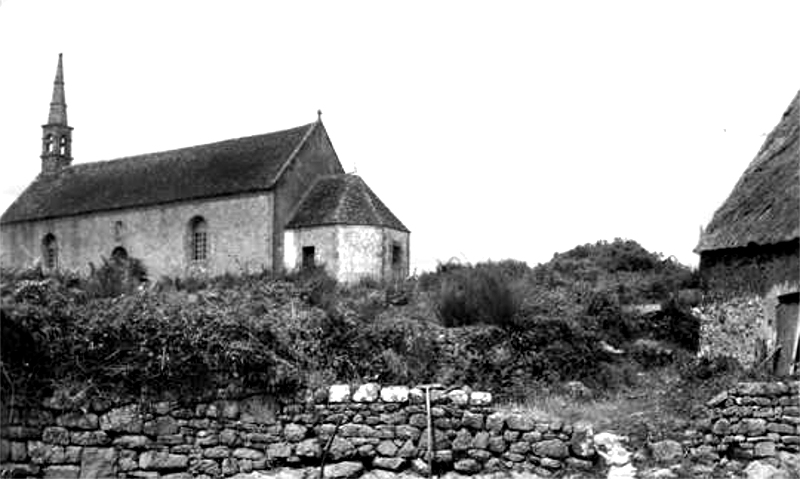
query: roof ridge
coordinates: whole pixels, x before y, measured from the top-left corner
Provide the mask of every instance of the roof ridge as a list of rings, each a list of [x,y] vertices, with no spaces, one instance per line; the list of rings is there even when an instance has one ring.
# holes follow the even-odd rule
[[[382,222],[385,220],[378,210],[375,204],[374,205],[373,195],[370,188],[366,184],[360,177],[356,176],[359,181],[361,189],[362,189],[373,215],[377,222]]]
[[[308,129],[296,146],[292,151],[277,173],[268,187],[270,188],[277,184],[277,183],[283,175],[289,165],[299,152],[301,148],[306,142],[310,136],[316,129],[317,125],[321,123],[319,121],[306,125]]]
[[[339,213],[343,205],[345,198],[349,195],[351,187],[351,183],[349,181],[345,181],[345,188],[339,196],[337,200],[337,204],[333,211],[333,218],[340,218]],[[342,176],[346,180],[349,175],[347,173]]]
[[[249,135],[206,143],[182,147],[137,154],[102,160],[99,160],[73,164],[68,168],[83,167],[90,167],[102,164],[104,165],[109,163],[128,160],[135,160],[139,161],[149,159],[148,157],[157,157],[165,154],[181,152],[186,152],[197,149],[226,144],[232,144],[244,140],[281,134],[295,130],[313,126],[313,124],[307,124],[299,126],[271,132]]]

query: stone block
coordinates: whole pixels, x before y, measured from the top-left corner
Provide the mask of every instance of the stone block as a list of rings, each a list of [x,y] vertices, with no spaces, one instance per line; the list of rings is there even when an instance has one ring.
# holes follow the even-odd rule
[[[326,465],[323,469],[323,476],[327,479],[348,479],[360,476],[364,468],[363,464],[361,462],[349,461]]]
[[[97,415],[92,413],[68,412],[57,417],[56,422],[58,426],[64,427],[72,429],[93,430],[97,429],[99,426],[99,419]]]
[[[549,439],[551,440],[546,440],[536,443],[532,446],[532,452],[538,456],[553,458],[558,459],[563,459],[569,456],[569,451],[567,445],[562,441],[558,439]]]
[[[487,392],[479,391],[474,391],[470,393],[469,404],[476,406],[490,406],[492,402],[493,398],[491,393]]]
[[[767,431],[776,433],[780,434],[793,435],[796,431],[796,427],[788,424],[780,423],[771,423],[773,422],[767,424]]]
[[[496,453],[502,453],[506,451],[507,444],[503,437],[497,436],[490,436],[488,446],[489,451]]]
[[[573,425],[573,432],[569,443],[570,450],[577,458],[586,459],[592,458],[596,453],[593,440],[594,434],[594,429],[591,423],[585,421],[581,421]]]
[[[468,474],[475,474],[481,471],[481,465],[476,460],[472,459],[463,459],[455,462],[453,466],[454,470],[461,473]]]
[[[427,418],[425,414],[412,414],[408,420],[410,425],[420,428],[427,428]]]
[[[411,439],[415,441],[419,439],[421,432],[421,430],[417,427],[409,425],[398,425],[395,429],[395,437],[399,439]]]
[[[62,445],[68,445],[70,442],[70,435],[68,430],[62,427],[45,427],[42,433],[42,441],[49,444]]]
[[[71,433],[71,443],[76,445],[87,446],[100,446],[109,444],[111,441],[107,433],[101,430],[97,430],[95,431],[80,431]]]
[[[345,384],[341,384],[337,385],[332,385],[329,387],[328,398],[329,403],[341,403],[350,401],[351,394],[351,390],[349,385]]]
[[[114,439],[112,443],[115,446],[128,449],[143,449],[148,447],[152,442],[148,437],[141,435],[124,435]]]
[[[475,459],[481,462],[485,462],[487,460],[492,457],[492,453],[484,449],[469,449],[466,454],[471,458]]]
[[[388,470],[392,471],[396,471],[400,470],[404,466],[406,461],[402,458],[392,457],[376,457],[372,464],[374,468]]]
[[[478,431],[475,435],[472,441],[471,448],[484,450],[488,448],[490,436],[488,432],[484,431]]]
[[[80,467],[73,465],[52,465],[54,466],[49,466],[44,469],[44,479],[78,479],[81,471]]]
[[[230,453],[230,449],[224,446],[216,446],[204,449],[203,450],[203,457],[211,459],[221,459],[229,457]],[[268,455],[269,453],[270,447],[274,445],[270,445],[267,450]]]
[[[455,451],[465,451],[471,448],[473,439],[472,434],[466,429],[462,428],[457,432],[455,437],[452,442],[452,449]]]
[[[140,409],[138,405],[129,405],[113,409],[100,417],[99,425],[102,430],[115,432],[137,434],[142,432],[143,422]]]
[[[332,461],[336,461],[353,458],[355,456],[356,450],[353,444],[348,440],[337,437],[335,437],[332,442],[329,451],[329,456]]]
[[[462,426],[477,430],[481,430],[484,429],[484,415],[479,413],[474,413],[469,411],[465,411],[462,417]]]
[[[470,399],[469,394],[465,391],[461,389],[456,389],[447,393],[447,398],[454,404],[458,406],[464,406],[468,404]]]
[[[730,431],[731,426],[729,420],[725,418],[720,418],[713,424],[712,429],[712,433],[722,436],[728,434]]]
[[[409,439],[409,440],[405,441],[401,447],[398,451],[397,456],[405,458],[414,458],[417,454],[417,448],[415,445],[413,440]]]
[[[517,413],[508,415],[505,420],[506,425],[509,429],[517,431],[530,431],[534,429],[536,425],[535,419],[531,416],[526,414],[521,414]]]
[[[221,464],[221,471],[224,476],[230,476],[239,472],[239,468],[238,461],[233,458],[224,458]]]
[[[113,448],[107,448],[85,447],[81,456],[81,463],[80,468],[81,470],[80,479],[106,479],[110,477],[115,477],[116,473],[115,469],[115,465],[117,458],[117,451]]]
[[[298,442],[302,440],[306,437],[307,431],[308,429],[304,426],[297,424],[291,423],[284,426],[284,436],[287,441],[292,442]]]
[[[749,436],[763,436],[766,432],[766,428],[767,422],[763,419],[758,419],[746,418],[741,420],[741,424],[744,429],[743,433]]]
[[[370,403],[375,402],[379,398],[381,386],[376,383],[367,383],[358,387],[352,397],[353,402],[365,403],[363,402]]]
[[[381,389],[380,394],[381,400],[388,403],[403,403],[408,402],[409,398],[410,391],[408,387],[404,386],[388,386]]]
[[[296,455],[302,457],[317,458],[321,456],[321,447],[319,443],[318,439],[312,438],[300,442],[296,447]]]
[[[256,461],[261,460],[265,458],[265,454],[261,451],[255,449],[249,448],[237,448],[233,450],[232,455],[234,458],[241,459],[247,459],[252,461]]]
[[[774,457],[776,454],[776,443],[769,441],[755,443],[754,452],[755,457]]]
[[[382,456],[389,457],[393,457],[397,455],[398,448],[393,441],[389,440],[384,440],[379,443],[376,449],[378,454]]]
[[[188,456],[169,453],[162,451],[145,451],[139,455],[139,467],[144,470],[163,470],[182,469],[188,467]]]

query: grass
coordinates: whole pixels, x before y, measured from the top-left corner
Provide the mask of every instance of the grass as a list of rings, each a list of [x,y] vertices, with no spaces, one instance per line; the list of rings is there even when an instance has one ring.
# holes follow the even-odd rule
[[[633,383],[608,393],[595,393],[584,399],[562,391],[549,391],[544,388],[532,391],[523,402],[509,402],[499,406],[502,411],[529,413],[549,420],[558,419],[568,423],[583,421],[592,423],[596,432],[607,430],[629,437],[632,446],[639,447],[651,442],[669,438],[679,440],[685,430],[689,428],[689,410],[700,405],[719,391],[705,391],[700,399],[682,385],[682,380],[675,365],[635,373]]]

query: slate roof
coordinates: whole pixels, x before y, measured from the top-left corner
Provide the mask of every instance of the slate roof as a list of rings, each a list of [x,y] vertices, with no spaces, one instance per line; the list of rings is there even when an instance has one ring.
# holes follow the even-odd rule
[[[729,248],[744,247],[751,243],[765,245],[800,239],[800,90],[778,124],[768,137],[758,153],[740,178],[727,199],[717,211],[702,235],[695,252]]]
[[[267,190],[272,187],[291,158],[318,125],[324,128],[320,122],[310,124],[286,130],[203,145],[106,161],[71,165],[56,175],[39,175],[5,212],[0,219],[0,224],[50,218],[109,210]]]
[[[291,229],[327,225],[365,225],[387,227],[402,231],[409,231],[400,221],[366,184],[360,177],[352,174],[344,174],[320,177],[303,199],[286,227]]]

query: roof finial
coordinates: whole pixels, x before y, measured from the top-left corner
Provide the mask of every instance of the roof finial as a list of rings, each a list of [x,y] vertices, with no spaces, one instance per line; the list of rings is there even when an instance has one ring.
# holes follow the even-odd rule
[[[318,109],[317,112],[318,118],[318,122],[321,122],[321,117],[322,113],[320,109]]]
[[[55,125],[67,125],[67,116],[63,75],[62,53],[59,53],[59,57],[56,75],[55,78],[53,92],[48,120],[48,124]]]

